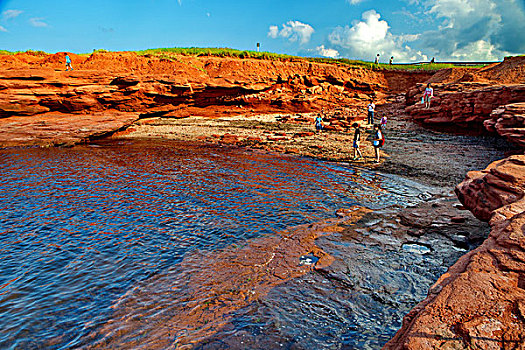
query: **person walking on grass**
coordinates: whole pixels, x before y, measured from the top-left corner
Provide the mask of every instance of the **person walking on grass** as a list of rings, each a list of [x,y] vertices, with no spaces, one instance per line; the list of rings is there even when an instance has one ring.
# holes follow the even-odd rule
[[[71,60],[68,54],[66,52],[65,57],[66,71],[70,70],[69,69],[73,70],[72,63],[71,65]]]
[[[372,99],[370,103],[368,106],[368,124],[372,124],[374,123],[374,119],[375,105],[373,100]]]
[[[380,55],[378,53],[375,58],[374,64],[377,65],[379,64],[379,59]]]
[[[430,108],[431,98],[433,98],[433,88],[432,88],[430,83],[428,83],[426,88],[425,89],[424,96],[425,108],[428,109]]]
[[[375,152],[375,162],[379,164],[380,158],[380,154],[379,149],[383,146],[385,141],[384,136],[382,132],[381,126],[379,124],[375,124],[377,125],[374,125],[374,131],[373,144]]]
[[[323,120],[321,114],[319,113],[316,118],[315,121],[315,127],[317,132],[320,133],[323,129]]]
[[[359,158],[363,158],[363,156],[361,152],[359,146],[360,146],[361,132],[359,123],[355,123],[351,126],[355,128],[355,130],[353,142],[353,160],[357,160],[358,159],[357,154],[359,154]]]
[[[394,57],[392,56],[391,56],[389,61],[389,65],[393,65],[393,61]]]

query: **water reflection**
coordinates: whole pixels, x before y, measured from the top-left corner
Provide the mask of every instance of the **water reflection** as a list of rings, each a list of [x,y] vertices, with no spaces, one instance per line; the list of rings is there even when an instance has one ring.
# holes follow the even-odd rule
[[[112,316],[111,304],[137,283],[173,267],[192,251],[220,249],[228,245],[281,231],[287,227],[333,216],[336,209],[356,203],[375,208],[396,204],[405,205],[420,202],[418,195],[430,190],[414,183],[408,183],[401,179],[353,169],[347,166],[241,150],[174,143],[119,142],[67,149],[42,149],[0,150],[0,166],[2,173],[0,190],[0,348],[71,347],[79,345],[82,338]]]

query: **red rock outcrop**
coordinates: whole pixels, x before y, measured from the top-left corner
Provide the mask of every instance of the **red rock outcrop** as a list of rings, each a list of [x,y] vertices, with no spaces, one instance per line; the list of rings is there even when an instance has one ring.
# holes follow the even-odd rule
[[[457,186],[456,191],[463,204],[482,220],[490,220],[492,230],[489,237],[480,247],[464,256],[441,277],[430,290],[428,297],[415,307],[404,319],[402,328],[384,348],[389,349],[525,349],[525,155],[517,155],[491,164],[485,171],[469,172],[464,182]]]
[[[388,93],[401,91],[430,77],[431,73],[386,72],[334,64],[323,64],[296,59],[288,61],[184,56],[157,57],[149,55],[143,56],[128,52],[112,53],[94,53],[90,55],[71,55],[75,71],[64,71],[64,53],[49,55],[37,53],[6,55],[0,55],[0,121],[0,146],[16,145],[16,138],[8,135],[12,130],[5,118],[25,118],[24,128],[19,122],[15,132],[24,135],[22,145],[30,144],[30,140],[34,138],[34,144],[43,144],[36,137],[53,138],[42,130],[38,135],[31,131],[44,118],[48,125],[46,130],[52,130],[56,113],[67,115],[92,115],[101,113],[121,116],[130,113],[121,123],[114,123],[104,131],[110,132],[125,126],[131,118],[155,117],[160,116],[177,118],[191,116],[215,117],[225,115],[302,112],[351,107],[351,120],[342,115],[332,121],[335,129],[339,119],[346,125],[357,118],[365,118],[365,106],[370,96],[383,96]],[[96,118],[72,118],[71,135],[78,128],[89,128]],[[79,124],[83,119],[87,123]]]
[[[431,100],[431,107],[427,109],[421,101],[425,84],[420,84],[406,92],[406,112],[423,124],[446,127],[452,126],[471,130],[496,132],[521,146],[525,143],[525,124],[522,116],[523,112],[519,104],[525,102],[525,56],[505,58],[503,62],[485,67],[481,69],[463,68],[452,68],[439,71],[425,83],[433,83],[435,97]],[[518,104],[506,110],[501,110],[502,105]]]
[[[512,142],[525,149],[525,102],[522,102],[498,107],[491,113],[490,118],[484,121],[484,125],[487,130],[491,132],[495,132],[503,136]]]
[[[432,99],[430,108],[426,109],[424,104],[420,102],[425,85],[421,85],[417,88],[410,90],[407,94],[407,101],[412,104],[408,106],[404,110],[415,119],[425,124],[438,125],[454,125],[465,128],[472,127],[476,127],[482,130],[484,121],[490,119],[492,111],[500,106],[520,102],[525,102],[525,84],[487,86],[486,84],[474,83],[464,84],[434,85],[434,94],[435,98]]]

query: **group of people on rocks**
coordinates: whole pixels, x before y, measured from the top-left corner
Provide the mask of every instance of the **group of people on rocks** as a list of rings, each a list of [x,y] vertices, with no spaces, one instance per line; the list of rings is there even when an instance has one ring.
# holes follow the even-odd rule
[[[373,99],[367,107],[368,113],[367,121],[368,125],[373,125],[373,133],[372,142],[375,152],[375,160],[378,164],[380,160],[380,154],[379,149],[384,145],[385,141],[383,130],[386,126],[387,120],[387,116],[382,116],[379,124],[374,124],[375,106]],[[361,125],[358,123],[353,123],[351,127],[355,128],[353,143],[353,160],[364,159],[360,149],[361,135]],[[324,129],[323,124],[322,113],[318,113],[315,119],[315,127],[318,134]]]

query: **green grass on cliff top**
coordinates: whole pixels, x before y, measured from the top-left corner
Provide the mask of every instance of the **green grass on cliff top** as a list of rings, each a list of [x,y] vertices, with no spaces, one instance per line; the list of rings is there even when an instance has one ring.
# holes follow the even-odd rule
[[[428,71],[436,71],[440,69],[465,66],[465,64],[422,63],[416,64],[395,64],[391,65],[383,63],[377,65],[371,62],[341,58],[335,59],[329,58],[307,57],[303,57],[267,52],[262,52],[232,49],[228,48],[192,48],[164,48],[130,51],[142,56],[156,57],[175,61],[181,56],[197,56],[230,57],[243,59],[247,58],[254,59],[281,61],[287,61],[306,60],[312,62],[350,66],[361,67],[372,69],[393,70]],[[24,52],[39,56],[47,54],[45,52],[29,50]],[[0,54],[4,55],[22,53],[21,51],[12,52],[4,50],[0,50]],[[469,65],[469,67],[478,68],[485,66],[485,64],[479,65]],[[108,50],[95,50],[92,52],[109,52]],[[81,54],[85,56],[90,54]]]
[[[228,48],[193,48],[165,48],[151,49],[139,51],[133,51],[139,55],[152,56],[167,59],[175,59],[176,55],[191,56],[204,56],[245,58],[282,61],[305,60],[320,63],[345,65],[350,66],[356,66],[374,69],[399,70],[417,70],[432,71],[457,66],[453,64],[396,64],[392,65],[380,63],[378,66],[373,63],[357,60],[352,60],[344,58],[335,59],[331,58],[303,57],[267,52],[262,52],[232,49]]]

